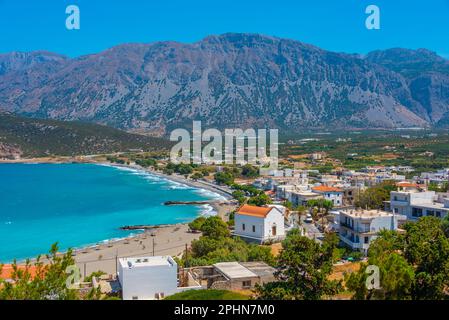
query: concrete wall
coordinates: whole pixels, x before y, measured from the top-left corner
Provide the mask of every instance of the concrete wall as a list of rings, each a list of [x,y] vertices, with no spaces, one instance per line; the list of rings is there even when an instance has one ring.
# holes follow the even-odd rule
[[[136,266],[129,268],[125,266],[119,265],[119,278],[122,288],[122,292],[123,300],[132,300],[136,298],[139,300],[154,300],[156,297],[156,293],[163,293],[167,296],[178,292],[177,283],[177,263],[170,258],[172,264],[168,266]]]
[[[235,213],[235,233],[238,235],[256,238],[262,240],[264,237],[264,219],[260,217],[256,217],[244,215],[242,215]],[[255,232],[253,232],[253,226],[255,226]],[[243,225],[245,225],[245,230],[243,230]]]
[[[281,238],[285,236],[284,218],[277,208],[273,208],[268,215],[264,218],[245,215],[235,214],[235,227],[234,231],[236,235],[251,238],[255,238],[261,241],[275,240]],[[276,225],[277,232],[276,236],[272,236],[272,226]],[[243,230],[243,224],[245,224],[245,230]],[[256,228],[253,232],[253,225]]]

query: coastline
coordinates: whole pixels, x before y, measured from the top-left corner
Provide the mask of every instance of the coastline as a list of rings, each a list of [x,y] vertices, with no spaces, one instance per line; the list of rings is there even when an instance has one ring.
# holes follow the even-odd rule
[[[88,275],[92,272],[100,270],[109,273],[115,273],[115,263],[116,258],[146,255],[164,255],[179,256],[192,241],[199,238],[201,234],[189,232],[188,223],[178,224],[170,224],[147,230],[139,231],[120,239],[105,239],[101,240],[96,244],[87,244],[73,249],[73,256],[83,275]],[[229,212],[236,209],[236,203],[232,201],[232,197],[229,191],[206,181],[194,181],[179,175],[169,175],[135,165],[124,165],[111,163],[92,159],[79,161],[81,159],[62,158],[50,158],[22,159],[19,161],[0,161],[0,164],[5,163],[42,164],[70,164],[74,163],[87,164],[102,165],[144,172],[151,175],[157,176],[168,181],[197,189],[208,193],[212,193],[218,196],[216,200],[212,199],[208,205],[215,214],[226,220]],[[27,259],[20,259],[17,263],[23,263]],[[35,256],[29,260],[35,261]],[[62,254],[67,251],[63,251],[58,254]],[[119,228],[124,226],[116,226]]]

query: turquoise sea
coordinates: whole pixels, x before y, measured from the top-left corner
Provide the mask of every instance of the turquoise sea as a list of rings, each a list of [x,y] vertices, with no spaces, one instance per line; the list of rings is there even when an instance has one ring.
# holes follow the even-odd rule
[[[19,260],[47,252],[52,243],[58,242],[61,251],[70,247],[76,248],[108,240],[127,237],[131,232],[119,230],[120,226],[146,224],[172,224],[190,221],[199,215],[210,213],[212,208],[208,206],[163,206],[164,201],[188,201],[213,199],[221,196],[205,190],[197,189],[137,170],[90,164],[0,164],[0,262],[10,262],[15,258]]]

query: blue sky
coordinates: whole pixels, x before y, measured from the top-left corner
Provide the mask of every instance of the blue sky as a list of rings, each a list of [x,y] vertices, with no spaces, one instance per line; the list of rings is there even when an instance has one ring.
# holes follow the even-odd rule
[[[449,0],[406,1],[402,0],[228,0],[125,0],[0,0],[0,52],[44,50],[75,56],[98,52],[118,44],[130,42],[140,42],[145,43],[168,40],[184,42],[195,42],[211,34],[219,34],[229,32],[252,32],[294,39],[313,44],[328,50],[356,53],[364,53],[374,50],[394,47],[417,48],[427,48],[449,58]],[[370,4],[378,5],[381,11],[381,30],[366,30],[365,25],[365,8]],[[81,29],[68,31],[65,26],[65,8],[71,4],[79,5],[81,13]]]

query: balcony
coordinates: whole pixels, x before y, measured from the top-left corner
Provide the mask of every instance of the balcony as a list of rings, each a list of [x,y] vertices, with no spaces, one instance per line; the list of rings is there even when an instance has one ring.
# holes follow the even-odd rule
[[[359,234],[365,233],[369,233],[370,231],[370,227],[368,226],[361,226],[359,225],[355,227],[343,222],[340,222],[340,226],[344,227],[355,232],[356,233],[361,233]]]
[[[350,224],[340,221],[340,226],[342,226],[349,229],[354,230],[353,226],[350,225]]]

